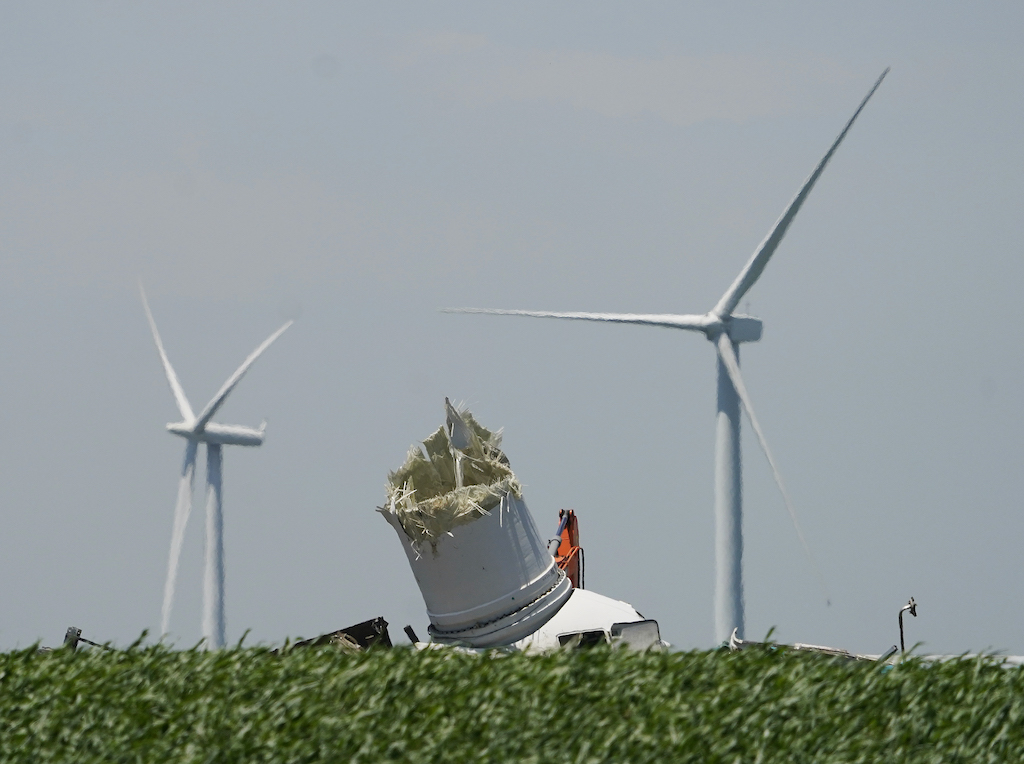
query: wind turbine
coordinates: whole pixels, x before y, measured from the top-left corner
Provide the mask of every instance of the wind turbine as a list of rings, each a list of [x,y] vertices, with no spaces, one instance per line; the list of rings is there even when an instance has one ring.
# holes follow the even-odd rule
[[[167,633],[184,533],[191,509],[196,457],[199,443],[205,444],[207,453],[207,480],[206,531],[202,633],[208,647],[221,648],[225,643],[223,533],[222,500],[222,445],[259,446],[263,443],[266,421],[258,429],[236,425],[226,425],[213,422],[212,418],[241,379],[256,360],[294,322],[288,321],[253,351],[223,385],[198,416],[194,414],[164,348],[143,289],[140,285],[143,304],[168,383],[183,421],[165,425],[168,431],[185,439],[186,444],[176,505],[162,611],[161,634]]]
[[[734,312],[740,301],[760,276],[825,167],[868,101],[878,88],[888,72],[888,67],[880,76],[839,135],[737,277],[711,310],[703,314],[625,314],[482,309],[476,308],[448,309],[444,312],[496,314],[648,325],[700,332],[715,345],[717,353],[717,399],[715,469],[716,565],[715,612],[716,641],[725,642],[734,633],[742,639],[744,631],[742,568],[742,493],[740,447],[740,401],[747,413],[756,436],[767,458],[800,540],[813,565],[814,559],[805,540],[776,464],[754,412],[750,398],[740,373],[738,352],[740,343],[759,341],[763,325],[759,319]]]

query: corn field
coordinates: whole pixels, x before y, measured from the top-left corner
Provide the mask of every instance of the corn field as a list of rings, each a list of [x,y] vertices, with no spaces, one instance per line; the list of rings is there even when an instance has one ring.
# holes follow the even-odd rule
[[[0,654],[0,761],[7,762],[471,762],[1000,762],[1024,760],[1024,668],[1002,668],[993,658],[964,659],[938,664],[911,659],[892,668],[779,649],[724,652],[632,653],[605,647],[544,655],[469,655],[452,651],[376,650],[352,654],[334,648],[291,650],[276,655],[261,647],[208,652],[137,645],[125,650],[38,653],[34,648]]]

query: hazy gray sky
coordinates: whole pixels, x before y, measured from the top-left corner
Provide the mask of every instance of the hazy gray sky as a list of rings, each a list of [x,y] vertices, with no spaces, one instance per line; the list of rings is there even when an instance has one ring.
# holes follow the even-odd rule
[[[543,533],[553,532],[561,506],[578,510],[590,589],[631,602],[681,648],[712,646],[714,348],[688,332],[437,313],[445,305],[640,312],[705,312],[716,302],[885,66],[893,70],[835,157],[743,308],[766,321],[763,342],[742,349],[746,382],[832,596],[827,608],[747,423],[744,427],[747,634],[879,652],[898,640],[896,611],[913,594],[920,606],[907,635],[930,651],[1024,650],[1021,568],[1022,361],[1020,203],[1024,189],[1024,10],[1018,3],[793,3],[769,9],[729,3],[301,4],[3,3],[0,64],[0,649],[58,641],[72,623],[93,639],[125,643],[158,626],[182,441],[163,430],[176,416],[135,287],[143,278],[169,354],[194,407],[201,407],[246,355],[287,317],[297,323],[253,368],[217,417],[224,422],[269,426],[262,449],[227,448],[224,494],[228,639],[277,642],[385,615],[397,639],[405,622],[425,633],[425,610],[394,531],[377,515],[387,471],[443,420],[443,397],[465,402],[485,426],[506,428],[505,448]],[[172,620],[175,641],[191,646],[200,636],[202,497],[197,490]]]

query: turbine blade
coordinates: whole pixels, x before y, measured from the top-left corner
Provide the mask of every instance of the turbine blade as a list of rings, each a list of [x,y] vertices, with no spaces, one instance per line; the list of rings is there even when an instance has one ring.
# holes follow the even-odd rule
[[[824,577],[812,552],[804,536],[788,493],[784,485],[781,474],[769,448],[765,437],[754,412],[751,401],[740,373],[738,361],[731,340],[726,333],[722,331],[716,342],[717,351],[747,414],[760,445],[769,463],[776,483],[779,489],[801,544],[812,566],[827,602],[831,603]]]
[[[289,321],[271,335],[247,357],[241,366],[237,369],[203,410],[196,421],[195,427],[197,431],[202,430],[223,403],[226,398],[252,365],[268,347],[292,325],[293,321]]]
[[[197,445],[196,441],[188,441],[185,451],[174,518],[171,543],[161,616],[161,634],[167,634],[169,629],[169,620],[174,598],[177,573],[185,530],[190,513],[194,479]]]
[[[447,313],[462,313],[523,316],[618,323],[649,325],[705,332],[708,324],[707,316],[697,315],[593,313],[585,312],[558,312],[468,308],[447,308],[440,311]]]
[[[721,317],[731,314],[746,293],[758,279],[786,232],[790,224],[809,194],[825,167],[868,101],[873,95],[889,71],[887,67],[857,109],[828,151],[805,182],[800,190],[755,252],[744,268],[711,312]]]
[[[190,422],[194,420],[193,412],[165,351],[148,303],[141,281],[139,285],[143,304],[153,337],[161,359],[167,380],[181,415],[186,422]]]

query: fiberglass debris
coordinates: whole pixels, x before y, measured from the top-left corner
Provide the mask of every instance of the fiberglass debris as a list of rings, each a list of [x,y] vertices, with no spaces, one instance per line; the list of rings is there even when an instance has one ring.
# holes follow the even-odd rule
[[[413,445],[403,466],[388,476],[386,505],[379,511],[393,514],[417,549],[428,542],[436,555],[436,544],[441,536],[488,513],[510,492],[518,499],[522,496],[521,487],[500,447],[501,432],[492,432],[479,424],[468,411],[458,412],[446,398],[447,425],[439,428],[420,445]]]

